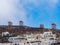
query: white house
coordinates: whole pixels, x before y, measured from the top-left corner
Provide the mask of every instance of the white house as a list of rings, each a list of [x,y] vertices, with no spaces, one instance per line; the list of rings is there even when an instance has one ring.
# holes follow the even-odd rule
[[[12,43],[19,42],[23,42],[27,39],[26,38],[17,36],[18,37],[11,37],[7,40],[10,42],[14,42]]]
[[[56,34],[53,34],[50,30],[49,32],[45,32],[42,34],[41,35],[42,39],[41,37],[41,45],[49,45],[53,43],[57,43],[55,42],[57,41]]]
[[[9,32],[2,32],[2,36],[4,36],[9,35]]]

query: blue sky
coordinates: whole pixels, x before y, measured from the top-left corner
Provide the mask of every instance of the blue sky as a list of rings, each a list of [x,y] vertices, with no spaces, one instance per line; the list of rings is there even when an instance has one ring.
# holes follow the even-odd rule
[[[39,24],[44,24],[45,28],[51,28],[51,24],[54,23],[55,23],[57,24],[57,28],[60,29],[60,0],[0,0],[0,25],[5,25],[9,22],[7,21],[12,21],[14,25],[18,25],[18,24],[20,20],[24,21],[24,25],[30,26],[33,27],[38,27],[41,25]]]

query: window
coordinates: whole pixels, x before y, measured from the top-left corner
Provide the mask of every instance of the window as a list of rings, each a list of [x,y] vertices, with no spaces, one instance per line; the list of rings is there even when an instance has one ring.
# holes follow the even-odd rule
[[[16,44],[12,44],[15,45],[20,45],[18,44],[14,43]]]
[[[54,40],[54,38],[50,38],[50,40]]]

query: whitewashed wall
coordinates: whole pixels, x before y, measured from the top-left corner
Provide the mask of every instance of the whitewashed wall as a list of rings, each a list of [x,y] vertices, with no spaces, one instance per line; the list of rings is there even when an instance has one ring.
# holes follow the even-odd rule
[[[10,43],[0,43],[0,45],[10,45]]]
[[[37,43],[27,43],[29,44],[25,43],[18,43],[15,44],[23,45],[41,45],[39,42]],[[0,43],[0,45],[14,45],[15,43]]]

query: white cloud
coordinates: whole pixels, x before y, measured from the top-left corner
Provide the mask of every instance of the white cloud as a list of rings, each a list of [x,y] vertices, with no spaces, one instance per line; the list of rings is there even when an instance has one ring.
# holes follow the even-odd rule
[[[19,17],[19,20],[24,20],[25,21],[26,20],[26,13],[25,10],[24,10],[23,5],[21,5],[19,0],[0,0],[0,24],[2,24],[3,22],[5,23],[6,22],[10,20],[14,22],[17,21],[18,18]],[[17,16],[19,16],[17,17]],[[16,17],[17,17],[17,18]]]

